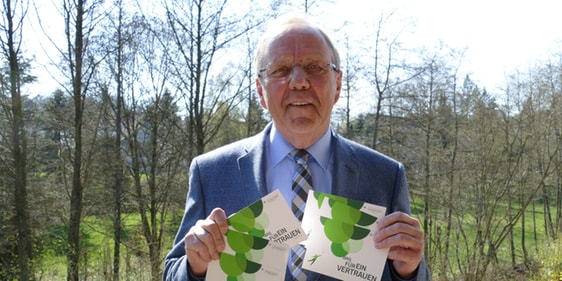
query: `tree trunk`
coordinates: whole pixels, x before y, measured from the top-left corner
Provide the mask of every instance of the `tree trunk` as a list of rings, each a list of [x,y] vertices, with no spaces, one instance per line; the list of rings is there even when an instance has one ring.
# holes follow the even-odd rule
[[[118,281],[120,272],[120,256],[121,236],[122,226],[121,219],[122,207],[121,201],[123,197],[123,172],[121,152],[121,99],[120,90],[118,90],[117,104],[116,106],[117,110],[116,114],[115,127],[116,130],[114,151],[116,156],[114,175],[115,182],[114,185],[114,241],[113,264],[113,281]]]
[[[3,4],[5,16],[4,20],[7,26],[4,26],[7,38],[7,42],[3,41],[4,49],[6,53],[9,66],[11,103],[11,108],[13,120],[12,129],[12,154],[15,167],[14,180],[15,196],[14,200],[15,206],[15,216],[17,232],[16,244],[17,250],[17,271],[19,280],[33,280],[33,276],[31,267],[32,253],[32,236],[30,224],[30,218],[28,206],[27,184],[26,180],[27,176],[26,166],[27,150],[26,135],[22,105],[21,90],[21,72],[18,57],[19,50],[16,46],[15,38],[16,30],[14,19],[15,15],[13,9],[11,0],[5,0]]]
[[[515,243],[514,238],[513,231],[509,231],[509,244],[510,248],[511,264],[512,268],[516,263]],[[511,189],[508,189],[508,211],[507,209],[508,214],[507,215],[510,221],[514,220],[513,219],[512,210],[513,206],[512,205],[513,197]]]
[[[443,275],[447,275],[449,268],[449,252],[451,241],[452,221],[454,201],[455,197],[454,197],[456,188],[455,185],[456,170],[457,163],[456,161],[459,148],[459,116],[457,106],[457,95],[456,78],[453,93],[453,99],[452,97],[454,116],[453,114],[454,121],[454,125],[453,146],[452,153],[450,161],[449,184],[446,217],[446,231],[444,239],[445,246],[444,247],[442,262],[442,268],[441,272]]]
[[[68,42],[69,54],[74,55],[74,61],[70,59],[71,72],[72,76],[72,86],[74,105],[74,148],[73,171],[70,207],[70,213],[68,239],[68,247],[69,245],[67,260],[68,264],[67,273],[67,281],[79,281],[79,263],[81,251],[80,244],[80,230],[83,207],[83,191],[81,170],[82,168],[82,135],[83,109],[82,90],[83,44],[83,30],[84,0],[78,0],[76,5],[74,44],[72,47],[70,35],[68,35]],[[67,7],[67,17],[66,19],[68,26],[73,17],[70,14],[70,7]]]
[[[114,218],[114,236],[113,269],[113,281],[119,281],[120,277],[120,255],[121,237],[122,225],[121,221],[122,205],[121,201],[124,193],[123,188],[123,166],[121,149],[122,145],[121,139],[122,133],[122,118],[123,84],[123,46],[124,42],[122,36],[122,20],[123,12],[122,1],[118,1],[119,8],[117,34],[117,72],[116,76],[117,84],[117,93],[115,111],[115,122],[114,126],[115,130],[115,136],[114,153],[116,157],[116,160],[114,164]]]

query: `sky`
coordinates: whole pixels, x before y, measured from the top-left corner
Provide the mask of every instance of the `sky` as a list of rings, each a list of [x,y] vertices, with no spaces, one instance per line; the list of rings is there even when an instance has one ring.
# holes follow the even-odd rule
[[[401,40],[412,46],[436,46],[441,42],[454,49],[467,49],[461,67],[467,73],[471,73],[471,77],[489,90],[500,89],[505,83],[507,74],[513,73],[517,69],[524,69],[551,56],[548,55],[562,53],[562,2],[558,0],[536,0],[530,1],[510,0],[416,0],[342,0],[340,6],[334,6],[332,12],[336,18],[352,19],[356,21],[379,14],[388,14],[393,12],[394,24],[414,23],[406,29],[412,32],[403,36]]]
[[[468,47],[467,59],[477,78],[490,89],[505,81],[505,75],[520,68],[524,69],[548,58],[550,53],[560,53],[562,49],[562,18],[559,13],[562,9],[562,1],[552,0],[512,1],[479,1],[466,1],[461,5],[453,5],[454,1],[435,1],[444,6],[445,11],[452,11],[444,16],[442,21],[425,18],[420,20],[424,31],[436,30],[441,37],[446,39],[452,45]]]
[[[316,4],[311,11],[314,20],[327,29],[336,29],[344,24],[358,25],[358,32],[366,32],[365,22],[372,22],[380,15],[393,13],[390,24],[397,30],[406,30],[399,39],[409,45],[415,47],[434,47],[442,43],[452,48],[466,49],[461,68],[462,72],[469,74],[480,85],[490,90],[501,89],[507,75],[518,69],[523,69],[548,57],[552,53],[562,53],[562,18],[559,14],[562,9],[562,0],[535,0],[531,1],[511,0],[336,0],[307,0]],[[30,92],[42,92],[48,95],[57,88],[45,67],[50,63],[46,58],[46,52],[53,53],[54,49],[46,44],[41,45],[37,40],[43,37],[37,23],[26,26],[37,34],[27,42],[28,54],[34,55],[39,65],[35,68],[40,82],[30,88]],[[60,16],[59,12],[51,7],[55,1],[35,0],[39,13]],[[60,19],[53,17],[44,22],[48,30],[60,30]],[[35,14],[29,13],[28,18],[36,18]]]

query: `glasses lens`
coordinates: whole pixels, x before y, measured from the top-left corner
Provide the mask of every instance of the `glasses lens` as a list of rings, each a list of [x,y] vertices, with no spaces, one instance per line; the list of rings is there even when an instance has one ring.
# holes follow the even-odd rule
[[[305,64],[283,65],[271,65],[270,67],[266,68],[260,70],[260,73],[265,73],[268,78],[277,79],[284,79],[290,76],[296,67],[300,68],[307,76],[312,77],[319,76],[323,75],[328,72],[330,68],[336,71],[336,68],[334,64],[324,64],[314,62]]]

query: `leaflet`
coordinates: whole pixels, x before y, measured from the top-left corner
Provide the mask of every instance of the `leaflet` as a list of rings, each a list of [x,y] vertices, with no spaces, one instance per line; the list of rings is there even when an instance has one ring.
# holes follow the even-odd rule
[[[307,235],[310,235],[313,226],[317,226],[312,221],[318,219],[318,215],[320,215],[342,221],[351,224],[355,224],[363,226],[373,225],[377,218],[384,216],[387,208],[330,194],[314,191],[310,191],[308,196],[302,223],[302,227]],[[305,245],[306,242],[300,243]]]
[[[379,206],[324,193],[314,191],[309,192],[303,220],[303,226],[309,238],[304,244],[307,248],[303,264],[303,268],[343,280],[380,280],[385,266],[388,253],[388,249],[375,249],[373,236],[376,231],[376,220],[385,214],[386,208]]]
[[[288,256],[290,247],[296,245],[305,240],[306,236],[298,220],[293,214],[279,190],[277,190],[228,217],[229,229],[225,235],[226,247],[220,255],[219,260],[209,263],[207,271],[206,280],[222,280],[253,281],[257,280],[284,281]]]

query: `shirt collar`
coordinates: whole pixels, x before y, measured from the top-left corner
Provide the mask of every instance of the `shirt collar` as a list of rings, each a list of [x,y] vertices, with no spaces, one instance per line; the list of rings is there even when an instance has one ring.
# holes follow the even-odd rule
[[[309,147],[306,149],[309,153],[316,161],[322,168],[327,169],[329,164],[331,149],[331,133],[332,131],[330,127],[323,135],[322,137]],[[270,144],[270,148],[271,162],[273,166],[277,165],[280,162],[293,150],[295,149],[291,144],[284,139],[273,124],[269,137]]]

